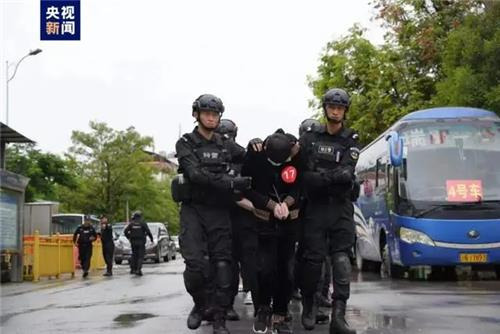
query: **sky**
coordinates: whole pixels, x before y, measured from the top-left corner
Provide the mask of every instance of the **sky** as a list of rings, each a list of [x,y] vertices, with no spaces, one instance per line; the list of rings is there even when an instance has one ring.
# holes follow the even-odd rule
[[[180,132],[190,132],[194,126],[191,110],[192,102],[202,93],[210,93],[222,98],[226,110],[223,116],[236,122],[239,129],[237,141],[244,146],[251,138],[267,136],[278,128],[296,134],[301,121],[313,114],[307,103],[313,96],[307,84],[307,75],[315,75],[321,53],[328,42],[345,35],[355,22],[368,29],[366,37],[376,44],[383,43],[383,31],[373,19],[375,12],[367,0],[260,1],[186,0],[181,1],[149,0],[138,1],[120,0],[81,0],[81,41],[40,41],[40,0],[0,0],[0,121],[6,122],[5,88],[6,60],[13,64],[32,49],[41,48],[43,53],[24,59],[9,87],[9,126],[36,142],[40,149],[54,153],[64,153],[71,145],[72,130],[89,131],[89,121],[104,122],[116,130],[123,130],[133,125],[140,134],[154,137],[156,152],[173,152]]]

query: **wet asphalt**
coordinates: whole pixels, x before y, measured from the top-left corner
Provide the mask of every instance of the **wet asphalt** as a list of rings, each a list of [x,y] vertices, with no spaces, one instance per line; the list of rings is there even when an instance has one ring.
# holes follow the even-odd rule
[[[74,279],[68,277],[57,280],[44,280],[38,283],[10,283],[1,285],[1,308],[0,333],[7,333],[187,333],[193,334],[212,333],[211,324],[205,323],[195,332],[186,328],[186,318],[192,306],[191,300],[185,291],[182,280],[183,260],[179,260],[156,264],[146,263],[143,269],[144,277],[129,276],[127,265],[116,266],[113,278],[102,277],[102,271],[95,271],[84,281],[79,271]],[[351,298],[347,310],[347,320],[358,333],[444,333],[500,333],[500,281],[492,280],[436,282],[380,279],[376,274],[354,273]],[[227,322],[231,333],[251,333],[253,306],[243,306],[243,294],[239,294],[234,306],[243,319],[237,322]],[[294,333],[328,333],[328,325],[318,325],[314,331],[304,331],[300,325],[300,303],[294,301],[290,306],[293,316]]]

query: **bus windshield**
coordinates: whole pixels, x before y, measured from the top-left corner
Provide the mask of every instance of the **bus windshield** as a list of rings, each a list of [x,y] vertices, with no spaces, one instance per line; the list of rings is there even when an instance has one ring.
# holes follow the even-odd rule
[[[400,188],[404,188],[400,193],[401,197],[413,202],[435,202],[439,204],[466,202],[481,202],[500,201],[500,122],[494,121],[463,119],[410,124],[401,131],[405,145],[404,177],[400,178]]]

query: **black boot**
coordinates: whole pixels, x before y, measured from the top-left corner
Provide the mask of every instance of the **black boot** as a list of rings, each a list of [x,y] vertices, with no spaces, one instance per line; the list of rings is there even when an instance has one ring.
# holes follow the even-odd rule
[[[330,319],[329,318],[329,314],[328,314],[324,312],[320,309],[318,307],[318,311],[316,315],[316,323],[319,324],[323,324],[328,323]]]
[[[187,321],[187,325],[189,329],[196,329],[200,326],[202,321],[204,308],[195,304],[188,317]]]
[[[349,328],[345,318],[346,303],[340,300],[336,300],[333,302],[332,317],[330,327],[330,334],[356,334],[356,331]]]
[[[302,302],[303,307],[301,319],[303,327],[307,330],[312,330],[315,328],[317,309],[318,309],[315,301],[313,296],[307,296],[303,295]]]
[[[214,317],[215,317],[213,324],[213,334],[230,334],[229,330],[226,327],[225,322],[225,318],[224,313],[222,313],[218,312]]]

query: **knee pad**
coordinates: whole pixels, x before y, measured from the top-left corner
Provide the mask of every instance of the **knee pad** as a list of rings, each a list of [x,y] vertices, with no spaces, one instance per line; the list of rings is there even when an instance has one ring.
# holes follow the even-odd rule
[[[186,289],[191,295],[196,295],[201,293],[204,291],[205,281],[203,274],[201,271],[196,271],[186,270],[183,275]]]
[[[339,252],[332,255],[333,278],[338,284],[342,284],[344,285],[349,284],[350,280],[351,270],[351,265],[350,260],[347,253],[343,252]]]
[[[227,261],[217,261],[215,264],[216,270],[217,284],[220,288],[225,289],[226,289],[230,288],[232,280],[232,271],[231,264]]]

